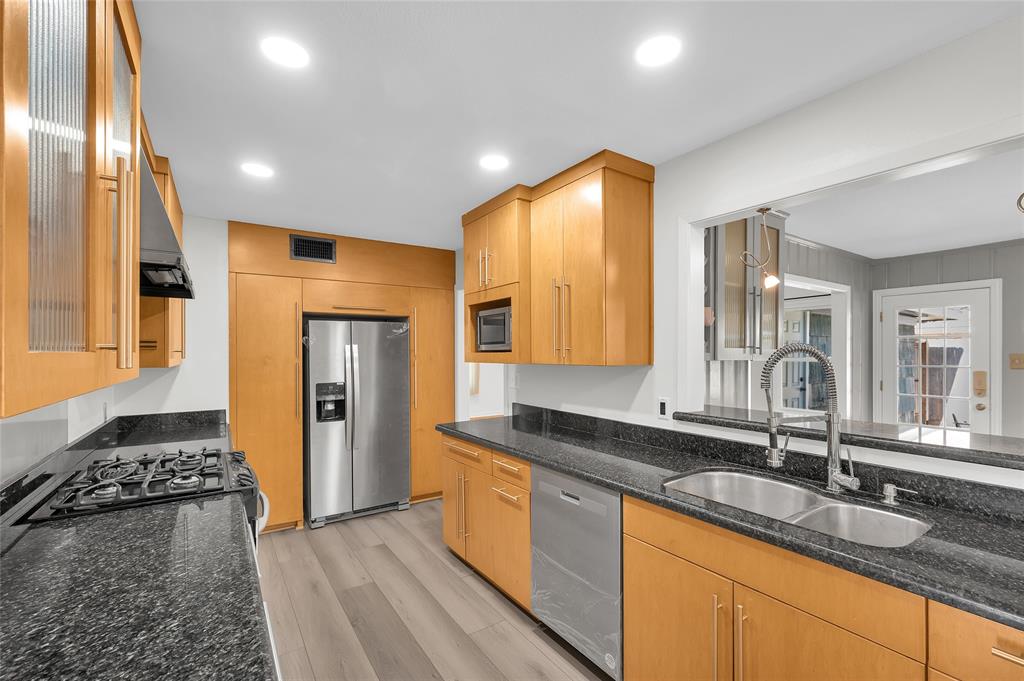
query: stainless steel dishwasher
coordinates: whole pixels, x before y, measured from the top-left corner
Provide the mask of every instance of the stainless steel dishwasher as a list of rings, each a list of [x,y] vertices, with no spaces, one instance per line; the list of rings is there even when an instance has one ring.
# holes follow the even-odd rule
[[[615,679],[622,678],[621,495],[565,475],[535,466],[532,470],[531,527],[532,557],[532,610],[539,619]]]

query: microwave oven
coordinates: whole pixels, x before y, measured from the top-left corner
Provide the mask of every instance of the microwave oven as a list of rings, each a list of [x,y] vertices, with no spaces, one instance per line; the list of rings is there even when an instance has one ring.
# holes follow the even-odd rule
[[[476,351],[481,352],[511,351],[512,347],[512,324],[511,319],[512,315],[511,306],[506,307],[481,310],[476,313]]]

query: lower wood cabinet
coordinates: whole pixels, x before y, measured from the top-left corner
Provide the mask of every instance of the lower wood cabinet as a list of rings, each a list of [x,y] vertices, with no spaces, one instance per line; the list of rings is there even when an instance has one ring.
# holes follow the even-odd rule
[[[870,679],[890,681],[925,681],[924,665],[830,623],[736,583],[734,587],[734,625],[733,644],[735,660],[735,678],[745,681],[864,681]]]
[[[930,600],[928,606],[929,628],[929,664],[935,671],[962,681],[1024,681],[1024,632]],[[934,678],[943,679],[942,675],[935,674]]]
[[[626,679],[632,681],[680,681],[694,679],[725,681],[733,679],[733,582],[680,558],[627,535],[623,537],[623,585],[624,671]]]
[[[530,495],[528,491],[491,474],[490,469],[492,453],[475,445],[445,437],[443,441],[444,451],[441,462],[442,510],[442,533],[446,545],[522,606],[529,610],[531,589]],[[501,454],[501,460],[527,470],[530,464]]]

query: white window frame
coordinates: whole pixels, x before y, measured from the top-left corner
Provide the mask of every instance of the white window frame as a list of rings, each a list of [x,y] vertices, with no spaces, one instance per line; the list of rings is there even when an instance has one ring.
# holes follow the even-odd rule
[[[872,420],[877,423],[884,423],[881,383],[883,376],[882,355],[882,326],[881,317],[883,296],[950,292],[975,289],[988,289],[990,305],[990,359],[989,366],[990,418],[989,435],[1002,435],[1002,375],[1003,371],[1002,342],[1003,307],[1002,302],[1002,280],[999,278],[873,290],[872,295]]]

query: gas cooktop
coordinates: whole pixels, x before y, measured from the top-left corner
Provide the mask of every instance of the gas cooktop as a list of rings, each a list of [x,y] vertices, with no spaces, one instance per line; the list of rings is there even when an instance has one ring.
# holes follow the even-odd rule
[[[119,455],[112,459],[99,459],[72,475],[50,498],[29,515],[28,521],[35,522],[87,514],[191,497],[198,497],[227,492],[241,491],[254,500],[258,490],[255,474],[245,460],[245,453],[240,451],[225,452],[219,449],[203,449],[191,451],[148,453],[137,456]]]

